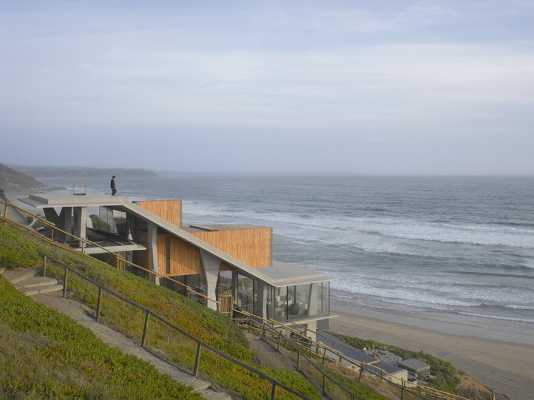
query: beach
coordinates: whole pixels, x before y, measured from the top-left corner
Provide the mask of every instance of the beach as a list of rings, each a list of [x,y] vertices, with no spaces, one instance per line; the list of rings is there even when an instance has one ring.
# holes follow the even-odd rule
[[[133,198],[182,198],[185,223],[238,223],[273,227],[273,258],[279,261],[296,263],[306,268],[328,274],[333,279],[334,311],[341,316],[331,324],[338,332],[386,342],[413,350],[423,350],[450,361],[496,391],[507,394],[513,399],[534,399],[534,179],[527,177],[246,177],[158,175],[152,177],[117,175],[119,194]],[[107,192],[109,183],[108,176],[67,176],[38,176],[46,185],[70,187],[82,181],[91,190]]]
[[[520,330],[515,329],[514,324],[497,321],[478,320],[471,318],[463,320],[457,318],[453,320],[446,314],[408,310],[375,309],[362,306],[356,307],[345,302],[337,301],[333,306],[338,317],[330,322],[330,330],[341,334],[379,341],[410,350],[427,352],[451,362],[459,369],[466,372],[497,392],[508,395],[512,400],[523,400],[534,399],[534,337],[522,334]]]

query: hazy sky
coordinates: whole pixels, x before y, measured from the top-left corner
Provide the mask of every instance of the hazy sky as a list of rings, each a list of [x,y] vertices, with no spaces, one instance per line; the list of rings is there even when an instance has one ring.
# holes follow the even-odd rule
[[[481,174],[508,173],[534,174],[534,0],[456,1],[293,1],[105,1],[4,1],[0,1],[0,162],[21,164],[123,166],[206,172],[329,173],[430,174]]]

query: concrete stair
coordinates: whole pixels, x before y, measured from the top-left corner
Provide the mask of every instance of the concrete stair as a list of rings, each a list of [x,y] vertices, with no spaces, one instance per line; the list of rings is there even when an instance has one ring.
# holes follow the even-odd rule
[[[49,285],[36,288],[32,289],[23,289],[22,291],[25,295],[32,296],[40,294],[45,294],[62,291],[63,287],[63,286],[59,284],[54,284],[56,285]]]
[[[191,376],[179,370],[175,367],[150,353],[125,336],[95,321],[93,317],[94,311],[81,304],[69,299],[65,299],[54,292],[61,292],[64,286],[55,279],[39,276],[39,269],[0,269],[0,274],[16,287],[20,291],[26,295],[33,296],[35,301],[48,306],[70,317],[80,324],[90,329],[102,340],[109,345],[119,348],[123,352],[140,358],[154,365],[159,371],[168,375],[174,380],[190,387],[205,399],[210,400],[232,400],[231,396],[224,392],[220,392],[213,388],[210,382]]]
[[[39,276],[37,269],[15,269],[13,270],[6,270],[3,274],[4,277],[20,291],[26,295],[31,296],[42,294],[57,292],[61,291],[64,287],[55,279]]]
[[[23,281],[31,278],[37,276],[37,271],[34,269],[19,268],[15,269],[6,270],[3,275],[10,283],[16,286]]]

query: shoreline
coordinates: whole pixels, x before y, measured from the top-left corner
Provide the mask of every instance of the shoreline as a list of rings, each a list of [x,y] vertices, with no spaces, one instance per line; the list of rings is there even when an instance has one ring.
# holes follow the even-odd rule
[[[534,392],[534,337],[524,337],[515,333],[509,323],[458,318],[442,313],[378,309],[341,301],[333,298],[334,312],[340,316],[330,321],[330,330],[340,334],[374,340],[414,351],[424,351],[451,362],[457,368],[464,371],[498,393],[506,394],[513,400],[531,399]]]

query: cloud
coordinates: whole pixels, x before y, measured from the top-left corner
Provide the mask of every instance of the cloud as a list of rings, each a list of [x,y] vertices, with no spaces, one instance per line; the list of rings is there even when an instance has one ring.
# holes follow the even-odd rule
[[[200,10],[193,7],[177,10],[168,5],[160,10],[131,10],[124,14],[101,6],[95,11],[67,7],[57,14],[52,10],[24,11],[24,18],[11,11],[9,17],[0,15],[0,21],[11,27],[12,38],[0,40],[0,53],[7,62],[0,64],[0,129],[31,139],[45,134],[60,142],[68,140],[76,131],[97,141],[113,140],[116,147],[134,131],[174,145],[185,142],[214,156],[231,143],[242,153],[266,163],[271,157],[259,154],[258,148],[288,157],[277,166],[312,163],[310,155],[327,150],[333,164],[351,167],[354,147],[368,152],[385,151],[390,159],[403,146],[430,162],[425,150],[458,142],[469,144],[469,148],[493,143],[493,151],[518,148],[518,154],[532,140],[526,137],[534,122],[534,48],[526,40],[533,37],[532,28],[525,27],[522,37],[515,37],[510,23],[522,26],[524,16],[533,10],[528,3],[518,2],[505,9],[496,2],[414,2],[406,3],[378,1],[355,7],[339,2],[325,3],[253,3],[214,10]],[[497,40],[491,36],[491,26],[510,31]],[[511,138],[507,145],[494,138],[505,135]],[[413,159],[404,161],[413,167]]]

